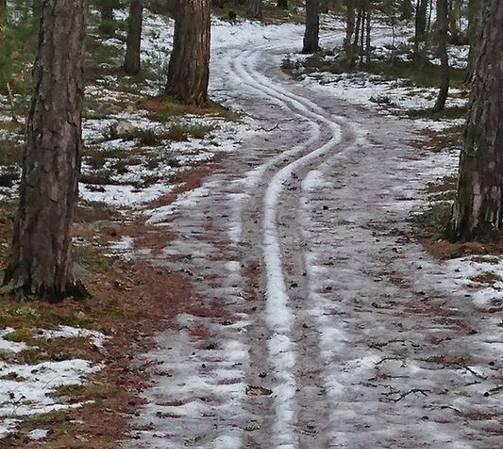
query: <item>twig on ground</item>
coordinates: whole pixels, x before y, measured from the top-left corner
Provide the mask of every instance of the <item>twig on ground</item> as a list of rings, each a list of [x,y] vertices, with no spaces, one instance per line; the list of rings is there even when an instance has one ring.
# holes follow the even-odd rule
[[[460,365],[459,364],[459,368],[465,369],[475,376],[476,377],[483,380],[487,380],[489,378],[486,376],[484,376],[474,370],[468,366]]]
[[[394,402],[398,402],[406,397],[411,394],[417,394],[419,393],[426,397],[427,397],[431,390],[425,390],[418,388],[414,388],[400,395],[397,399],[393,399]]]
[[[268,129],[263,127],[257,129],[259,130],[267,132],[271,132],[277,129],[280,129],[279,122],[277,122],[273,127]]]

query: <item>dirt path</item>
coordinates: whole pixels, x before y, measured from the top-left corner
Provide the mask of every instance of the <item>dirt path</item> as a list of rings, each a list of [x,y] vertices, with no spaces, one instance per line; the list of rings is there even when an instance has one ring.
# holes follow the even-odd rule
[[[480,314],[461,293],[445,291],[443,267],[426,256],[419,247],[402,236],[408,214],[408,201],[428,180],[420,167],[422,154],[404,143],[413,131],[406,123],[319,95],[288,80],[278,69],[283,50],[271,43],[252,50],[228,49],[221,53],[217,68],[221,88],[233,93],[235,102],[263,124],[264,132],[243,143],[243,150],[226,160],[205,183],[164,216],[158,214],[153,219],[178,237],[152,262],[190,273],[197,295],[178,318],[178,327],[159,335],[157,350],[146,356],[159,364],[154,384],[146,393],[149,403],[138,418],[132,440],[124,448],[305,449],[338,448],[492,448],[503,447],[502,412],[496,397],[483,394],[501,382],[501,350],[496,317]]]

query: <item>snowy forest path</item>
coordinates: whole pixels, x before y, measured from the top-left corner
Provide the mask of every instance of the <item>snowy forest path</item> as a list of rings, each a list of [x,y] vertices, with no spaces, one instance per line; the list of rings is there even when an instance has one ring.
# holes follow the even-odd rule
[[[405,123],[341,101],[336,101],[287,78],[278,68],[285,49],[270,43],[251,49],[225,48],[214,68],[219,78],[218,91],[233,95],[233,101],[259,122],[260,130],[243,143],[243,149],[222,162],[200,187],[182,200],[159,222],[177,237],[153,262],[191,275],[196,294],[178,316],[177,323],[158,337],[158,348],[146,357],[159,365],[153,387],[146,392],[147,403],[137,423],[137,430],[126,448],[272,449],[375,448],[468,448],[495,449],[502,437],[491,418],[497,415],[496,406],[482,394],[498,384],[497,373],[487,369],[502,352],[491,339],[494,324],[481,320],[463,298],[435,288],[442,269],[403,234],[408,218],[407,200],[427,183],[417,172],[418,154],[404,143],[413,132]]]

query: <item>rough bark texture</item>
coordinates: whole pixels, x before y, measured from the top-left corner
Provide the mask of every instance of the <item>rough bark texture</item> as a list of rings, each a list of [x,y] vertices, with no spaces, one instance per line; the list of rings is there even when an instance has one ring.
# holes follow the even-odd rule
[[[449,62],[447,50],[448,38],[448,0],[437,0],[438,40],[439,54],[441,62],[440,85],[439,93],[433,109],[434,112],[438,112],[444,109],[448,95],[450,80],[450,75]]]
[[[128,23],[127,45],[124,66],[126,73],[133,75],[135,75],[139,73],[141,69],[141,39],[143,16],[143,0],[131,0],[129,12]]]
[[[77,197],[82,143],[81,136],[81,109],[83,90],[82,66],[84,33],[84,16],[83,5],[80,0],[44,0],[43,7],[38,52],[33,71],[34,92],[26,128],[26,146],[23,163],[19,207],[15,225],[11,256],[4,281],[20,294],[55,300],[84,293],[84,289],[74,276],[71,249],[71,229]]]
[[[248,15],[252,18],[258,19],[262,18],[262,0],[247,0],[247,11]]]
[[[319,24],[320,4],[320,0],[306,0],[306,25],[302,53],[309,54],[317,52],[320,49],[319,44]]]
[[[464,138],[464,144],[460,161],[460,173],[457,196],[451,221],[451,237],[460,240],[469,240],[486,237],[495,232],[501,232],[503,225],[503,61],[501,56],[503,52],[503,2],[499,0],[487,0],[482,21],[479,51],[472,88],[470,106]]]
[[[478,44],[479,46],[478,38],[480,29],[481,9],[481,0],[469,0],[468,11],[468,15],[469,25],[468,32],[470,48],[469,52],[467,69],[465,79],[465,83],[471,83],[478,52]]]
[[[175,33],[173,50],[168,69],[168,80],[166,90],[166,94],[178,101],[187,104],[201,106],[207,103],[208,97],[209,66],[210,54],[210,0],[178,0],[175,12]]]

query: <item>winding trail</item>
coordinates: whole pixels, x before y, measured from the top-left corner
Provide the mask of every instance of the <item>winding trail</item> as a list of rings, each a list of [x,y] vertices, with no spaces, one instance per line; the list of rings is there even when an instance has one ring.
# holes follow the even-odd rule
[[[403,238],[409,209],[399,200],[416,194],[429,180],[416,169],[422,155],[404,143],[413,131],[410,124],[323,96],[288,79],[279,69],[282,56],[288,49],[270,42],[251,50],[228,47],[219,54],[215,70],[220,90],[233,94],[234,101],[267,128],[277,122],[275,129],[257,134],[243,144],[243,150],[222,163],[189,202],[179,207],[162,224],[178,237],[153,262],[192,274],[196,297],[178,317],[177,327],[159,335],[158,349],[147,356],[159,366],[154,386],[146,392],[148,403],[138,419],[132,440],[123,446],[130,449],[155,448],[245,449],[399,448],[496,449],[503,447],[501,412],[496,401],[483,395],[501,380],[502,344],[488,336],[497,331],[496,320],[480,315],[460,292],[447,292],[438,287],[443,267],[427,257],[417,245]]]

